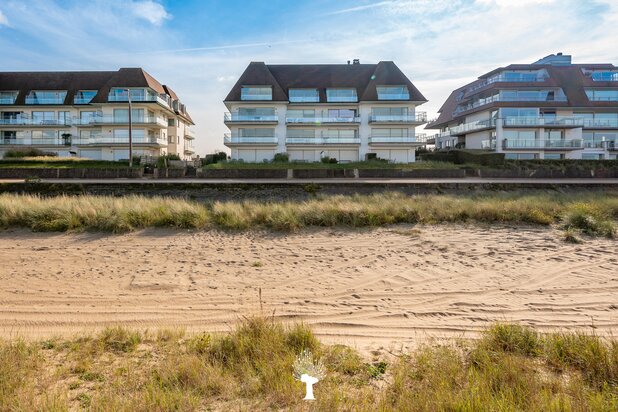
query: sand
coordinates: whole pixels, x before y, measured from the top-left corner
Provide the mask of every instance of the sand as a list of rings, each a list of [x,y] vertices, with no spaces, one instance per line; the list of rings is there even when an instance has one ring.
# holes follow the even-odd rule
[[[430,338],[475,337],[478,331],[495,321],[516,321],[542,330],[577,329],[615,335],[618,329],[618,242],[606,239],[589,239],[582,245],[563,243],[558,230],[548,228],[443,225],[419,227],[401,226],[368,230],[314,229],[291,235],[262,232],[237,233],[163,230],[151,230],[121,235],[97,234],[39,234],[21,230],[0,232],[0,337],[43,338],[93,332],[108,325],[121,324],[141,329],[184,327],[188,332],[229,330],[242,316],[264,313],[286,321],[303,321],[312,325],[318,336],[330,343],[344,343],[363,350],[381,347],[395,349],[413,346]]]

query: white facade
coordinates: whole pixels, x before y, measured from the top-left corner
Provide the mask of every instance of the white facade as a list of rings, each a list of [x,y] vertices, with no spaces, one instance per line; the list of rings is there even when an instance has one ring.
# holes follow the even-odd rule
[[[271,161],[276,153],[287,153],[291,161],[318,162],[324,157],[334,158],[341,162],[353,162],[365,160],[367,154],[374,153],[379,158],[401,163],[415,162],[415,148],[424,143],[416,141],[415,127],[425,122],[426,118],[425,113],[416,112],[416,103],[407,101],[399,103],[390,102],[316,103],[263,102],[247,101],[226,103],[230,112],[226,114],[224,120],[231,132],[225,136],[225,145],[231,148],[231,159],[249,162]],[[380,117],[381,109],[395,109],[396,115]],[[258,109],[259,115],[247,115],[256,112],[252,109]]]

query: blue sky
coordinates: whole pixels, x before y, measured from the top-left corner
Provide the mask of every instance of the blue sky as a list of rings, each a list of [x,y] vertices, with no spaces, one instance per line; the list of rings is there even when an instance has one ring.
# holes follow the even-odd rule
[[[120,67],[142,67],[163,83],[170,85],[186,104],[197,125],[199,155],[223,147],[223,99],[250,60],[275,64],[294,63],[341,63],[358,57],[363,64],[393,59],[430,101],[420,108],[433,117],[450,91],[499,66],[511,63],[527,63],[554,52],[572,54],[575,62],[618,62],[618,48],[614,45],[618,35],[618,0],[423,0],[349,1],[254,0],[250,1],[198,0],[0,0],[0,71],[39,70],[115,70]]]

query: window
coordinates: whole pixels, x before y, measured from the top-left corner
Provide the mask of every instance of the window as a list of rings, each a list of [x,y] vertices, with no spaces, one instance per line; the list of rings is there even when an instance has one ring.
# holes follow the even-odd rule
[[[63,104],[66,97],[67,91],[38,91],[32,90],[26,97],[25,104]]]
[[[241,89],[241,100],[272,100],[272,86],[243,86]]]
[[[601,160],[602,158],[602,154],[588,153],[582,153],[582,160]]]
[[[393,128],[373,128],[371,133],[372,137],[409,137],[409,129]]]
[[[563,138],[562,131],[558,130],[545,130],[544,133],[544,139],[547,140],[562,140]]]
[[[168,118],[168,127],[172,127],[176,126],[176,120],[172,118]]]
[[[51,111],[33,111],[32,114],[32,119],[34,124],[42,124],[40,125],[49,124],[54,124],[56,123],[56,119],[55,112]]]
[[[14,91],[1,91],[0,94],[0,104],[14,104],[18,94],[18,92]]]
[[[356,117],[356,112],[355,110],[345,109],[329,109],[328,112],[328,117],[331,118],[339,118],[352,119]]]
[[[357,96],[356,89],[327,89],[326,92],[327,98],[327,102],[357,102]]]
[[[70,125],[71,123],[71,119],[70,112],[66,111],[59,111],[58,114],[58,124],[66,125]]]
[[[314,129],[288,129],[287,133],[287,137],[296,138],[315,138],[315,134],[316,130]]]
[[[377,86],[376,88],[377,90],[378,100],[409,100],[410,98],[409,92],[406,86]]]
[[[260,119],[264,117],[275,117],[275,108],[238,108],[238,114],[241,119]]]
[[[406,118],[408,114],[408,107],[381,107],[377,108],[371,108],[371,116],[372,120],[398,120]]]
[[[315,118],[316,112],[315,114],[315,110],[307,109],[309,110],[288,110],[286,114],[286,117],[290,119],[314,118]]]
[[[272,137],[276,134],[274,128],[239,128],[238,133],[240,137]]]
[[[500,90],[500,101],[566,101],[566,97],[561,89],[557,90]]]
[[[95,90],[80,90],[78,91],[77,91],[74,97],[74,104],[86,104],[90,103],[97,93],[97,91]]]
[[[614,90],[592,89],[586,89],[585,91],[587,95],[589,100],[594,101],[618,101],[618,89]]]
[[[356,130],[350,129],[328,129],[330,130],[326,131],[324,137],[335,138],[355,138],[356,136]]]
[[[505,130],[503,134],[504,138],[508,140],[515,140],[520,141],[531,140],[535,140],[536,136],[536,132],[534,131],[527,131],[509,130]]]
[[[113,118],[114,122],[119,123],[128,123],[129,119],[128,113],[129,115],[128,109],[114,109],[113,114],[114,112]],[[144,109],[132,109],[132,122],[144,122]]]
[[[98,113],[95,111],[81,111],[80,114],[80,124],[88,124],[94,122],[95,118],[98,117]]]
[[[51,144],[56,143],[56,139],[58,135],[58,131],[52,130],[32,130],[32,140],[34,144]]]
[[[128,142],[129,134],[129,130],[127,129],[114,129],[113,131],[113,135],[115,139],[123,140],[123,142],[126,138],[126,142]],[[144,140],[145,134],[145,133],[144,129],[133,129],[132,132],[132,139],[143,140]],[[150,136],[150,131],[149,134]]]
[[[591,73],[591,77],[593,81],[618,81],[618,72],[616,71],[596,71]]]
[[[143,89],[130,89],[131,101],[154,101],[158,95],[153,91],[149,89],[147,91]],[[128,94],[126,88],[112,88],[109,93],[108,97],[108,101],[128,101]]]
[[[515,117],[538,117],[538,109],[532,108],[503,108],[499,110],[503,118]]]
[[[544,159],[547,160],[557,160],[564,159],[564,154],[554,153],[545,153],[544,155]]]
[[[168,138],[168,143],[174,143],[176,142],[175,137],[176,136],[169,135]]]
[[[289,102],[319,102],[319,94],[317,89],[289,89]]]
[[[516,160],[531,160],[536,159],[538,155],[533,153],[506,153],[505,155],[505,159]]]

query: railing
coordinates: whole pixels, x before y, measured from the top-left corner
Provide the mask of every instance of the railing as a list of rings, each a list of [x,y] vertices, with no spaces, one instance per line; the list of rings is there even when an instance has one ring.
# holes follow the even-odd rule
[[[592,80],[595,81],[618,81],[618,72],[593,72],[591,76]]]
[[[16,97],[14,98],[0,98],[0,104],[14,104],[16,99]]]
[[[168,107],[170,106],[170,102],[166,99],[160,96],[146,95],[141,96],[131,96],[131,103],[140,102],[156,102]],[[108,97],[108,102],[128,102],[128,98],[127,94],[116,95],[110,94]]]
[[[35,145],[62,146],[71,146],[71,139],[53,138],[0,138],[0,144],[7,145],[26,145],[31,146]]]
[[[76,118],[73,123],[80,125],[89,125],[112,124],[129,124],[129,120],[128,117],[100,116],[96,116],[89,118]],[[160,117],[154,116],[134,116],[131,120],[131,124],[142,125],[158,125],[166,128],[168,124],[166,120]]]
[[[618,119],[604,119],[606,120],[596,119],[593,120],[589,119],[582,119],[584,120],[583,125],[584,128],[617,128],[618,126]]]
[[[424,123],[427,121],[427,117],[426,112],[417,112],[412,115],[392,115],[388,116],[380,115],[371,115],[369,121],[372,122],[395,122]]]
[[[224,122],[277,122],[279,118],[275,115],[240,115],[237,113],[224,113]]]
[[[194,151],[194,149],[192,145],[185,144],[184,147],[184,152],[189,153],[193,153]]]
[[[97,135],[89,137],[71,137],[71,145],[105,144],[129,144],[129,140],[128,137],[118,137],[110,136]],[[167,140],[161,137],[145,136],[132,136],[132,144],[152,144],[167,145]]]
[[[185,130],[184,134],[185,138],[190,139],[195,139],[196,135],[194,130],[190,128],[186,127],[185,126]]]
[[[453,136],[477,130],[491,128],[495,127],[495,119],[485,119],[471,122],[463,124],[450,128],[446,131],[440,133],[440,137]]]
[[[7,119],[0,119],[0,125],[30,126],[70,126],[72,123],[71,119],[42,119],[20,118],[9,118]]]
[[[233,136],[229,134],[224,134],[224,143],[227,144],[275,144],[279,141],[276,136],[262,136],[258,137],[240,136]]]
[[[503,125],[506,126],[571,126],[582,127],[584,124],[584,119],[575,117],[558,117],[554,118],[534,117],[527,117],[508,117],[504,118]]]
[[[308,97],[294,97],[289,99],[290,104],[291,103],[319,103],[319,96],[312,96]]]
[[[467,91],[470,92],[477,90],[491,84],[501,82],[542,82],[548,79],[550,77],[546,74],[524,74],[523,72],[519,78],[509,77],[502,75],[492,77],[485,80],[480,83],[469,88]]]
[[[65,100],[65,98],[42,98],[26,97],[25,102],[25,104],[36,104],[40,105],[51,104],[55,105],[58,104],[63,104]]]
[[[418,141],[416,137],[407,136],[403,137],[378,136],[369,136],[369,143],[414,143]]]
[[[348,137],[350,138],[342,137],[320,137],[310,138],[290,137],[286,137],[286,144],[310,144],[314,145],[329,144],[360,144],[360,137]]]
[[[578,149],[583,147],[582,140],[576,139],[578,140],[511,140],[505,139],[503,142],[503,149],[544,149],[548,148],[561,149]]]
[[[360,123],[360,117],[312,117],[290,118],[286,117],[286,123],[307,123],[311,124],[334,123]]]
[[[479,101],[475,101],[471,103],[464,105],[458,105],[453,114],[457,114],[466,111],[489,104],[495,102],[563,102],[567,102],[567,97],[562,95],[554,96],[552,99],[542,98],[539,95],[537,98],[531,97],[518,97],[512,98],[502,97],[498,94],[491,96]]]

